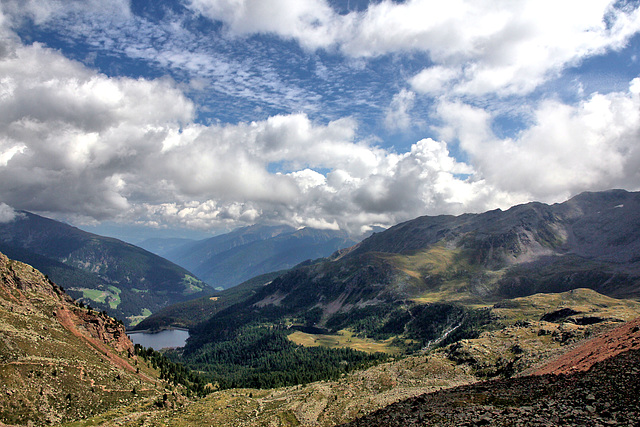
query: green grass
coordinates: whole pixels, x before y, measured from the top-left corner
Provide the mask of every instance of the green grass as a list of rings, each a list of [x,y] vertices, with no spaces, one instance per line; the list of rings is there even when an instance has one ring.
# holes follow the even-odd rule
[[[439,243],[429,248],[410,255],[390,254],[384,254],[380,255],[401,271],[407,275],[408,288],[405,282],[402,290],[408,291],[410,299],[417,303],[457,302],[477,308],[489,306],[497,300],[491,295],[495,285],[504,275],[504,270],[492,271],[471,263],[468,254],[460,248],[447,248],[444,243]]]
[[[126,318],[130,321],[129,324],[130,327],[133,327],[137,325],[143,320],[151,315],[153,313],[147,308],[143,308],[141,312],[141,315],[133,316],[129,316]]]
[[[289,335],[288,338],[295,343],[307,347],[316,347],[321,346],[331,348],[348,348],[359,351],[363,351],[369,353],[373,353],[380,352],[390,354],[399,354],[403,351],[401,349],[392,345],[393,338],[382,341],[378,341],[367,338],[360,338],[355,336],[351,331],[345,330],[341,330],[336,335],[312,334],[297,331]]]
[[[203,289],[201,286],[203,283],[194,277],[186,274],[182,280],[182,283],[185,288],[183,291],[183,295],[189,295],[201,292]]]
[[[95,289],[91,289],[81,288],[82,294],[83,292],[83,297],[92,301],[100,303],[106,303],[106,298],[109,293],[105,291]]]
[[[94,302],[104,304],[108,304],[112,309],[116,309],[120,305],[121,301],[120,295],[121,291],[120,289],[114,286],[109,286],[108,289],[110,290],[93,289],[83,288],[79,288],[71,289],[82,292],[83,298],[90,300]]]

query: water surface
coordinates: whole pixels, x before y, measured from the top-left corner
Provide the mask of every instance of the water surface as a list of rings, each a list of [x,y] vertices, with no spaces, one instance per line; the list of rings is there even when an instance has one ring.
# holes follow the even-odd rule
[[[126,332],[134,344],[139,344],[144,347],[150,347],[157,350],[168,348],[184,347],[186,341],[189,337],[189,333],[187,330],[175,329],[169,329],[154,333],[148,332]]]

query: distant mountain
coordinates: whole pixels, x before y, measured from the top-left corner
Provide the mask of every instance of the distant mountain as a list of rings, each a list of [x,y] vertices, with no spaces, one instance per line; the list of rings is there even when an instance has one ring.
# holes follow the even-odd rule
[[[261,288],[285,272],[279,271],[260,275],[238,285],[212,294],[207,296],[186,301],[168,306],[151,315],[138,324],[134,329],[141,330],[160,330],[175,327],[185,328],[189,329],[207,320],[220,311],[233,305],[245,300],[253,295]]]
[[[136,245],[148,251],[165,258],[167,254],[177,248],[187,244],[196,242],[196,240],[183,238],[148,238]]]
[[[328,256],[335,251],[350,246],[358,242],[343,231],[321,230],[307,228],[299,229],[284,225],[276,226],[253,225],[226,234],[199,241],[187,243],[165,253],[166,258],[187,269],[212,286],[218,289],[229,288],[258,275],[290,268],[304,261]]]
[[[348,263],[375,254],[406,273],[406,283],[418,286],[421,292],[432,292],[434,287],[465,292],[469,296],[479,298],[497,298],[529,295],[538,292],[559,292],[582,287],[590,288],[607,295],[618,297],[640,297],[640,194],[618,189],[603,192],[583,193],[563,203],[551,205],[532,203],[516,206],[506,211],[495,210],[481,214],[470,214],[458,216],[423,217],[397,225],[384,232],[372,236],[339,257],[339,261]]]
[[[589,288],[610,296],[627,298],[640,296],[640,193],[613,190],[599,193],[584,193],[564,203],[549,206],[541,203],[528,203],[507,210],[457,216],[420,217],[375,234],[349,249],[317,263],[292,270],[275,280],[256,297],[266,304],[277,297],[279,306],[299,309],[320,308],[325,321],[335,313],[362,306],[400,300],[431,301],[490,302],[542,292],[561,292],[578,288]]]
[[[212,289],[188,271],[152,253],[122,241],[85,232],[69,225],[27,212],[21,212],[13,221],[0,224],[0,251],[15,259],[28,263],[39,269],[65,288],[75,298],[81,298],[86,302],[123,320],[128,325],[133,325],[143,318],[169,304],[194,298],[211,293]]]

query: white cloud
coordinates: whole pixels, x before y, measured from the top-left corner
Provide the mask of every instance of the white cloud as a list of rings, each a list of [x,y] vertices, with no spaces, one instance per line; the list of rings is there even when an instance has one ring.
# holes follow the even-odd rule
[[[618,7],[614,0],[568,0],[560,2],[549,0],[496,1],[492,0],[460,0],[441,2],[426,0],[410,0],[400,3],[387,0],[371,3],[365,11],[339,15],[323,0],[191,0],[190,6],[211,19],[224,22],[233,34],[242,35],[265,32],[296,40],[303,46],[311,49],[336,47],[348,56],[365,58],[400,52],[417,51],[428,53],[434,64],[409,80],[415,91],[433,94],[441,92],[443,86],[450,86],[459,94],[482,95],[492,93],[503,95],[528,93],[550,78],[554,77],[565,67],[610,49],[620,49],[640,28],[640,8]]]
[[[548,100],[541,103],[533,113],[534,124],[522,132],[514,139],[498,139],[491,130],[492,116],[484,110],[457,102],[443,101],[437,109],[445,124],[441,130],[441,136],[449,140],[457,139],[462,147],[469,155],[479,178],[485,179],[488,184],[512,194],[525,194],[525,198],[546,201],[558,201],[582,191],[615,188],[640,189],[640,151],[637,143],[640,136],[640,97],[638,90],[640,79],[635,79],[631,82],[629,91],[604,94],[595,93],[577,105],[567,105],[558,101]]]
[[[481,95],[489,93],[510,94],[528,93],[566,66],[609,49],[620,49],[631,36],[640,30],[640,13],[638,8],[630,11],[614,8],[614,1],[606,0],[585,2],[578,0],[555,2],[548,0],[528,0],[497,3],[493,0],[473,1],[432,2],[424,0],[411,0],[401,4],[396,4],[386,1],[371,6],[353,29],[354,37],[343,39],[343,50],[353,55],[373,56],[403,50],[416,50],[428,52],[435,64],[410,80],[414,89],[426,93],[435,93],[442,84],[453,83],[453,88],[457,93]],[[458,78],[460,68],[464,73]]]
[[[474,171],[449,156],[445,143],[427,140],[415,144],[409,153],[397,154],[355,139],[357,123],[350,117],[319,125],[303,114],[278,115],[256,122],[209,126],[193,123],[194,105],[171,81],[106,77],[37,44],[31,46],[13,45],[14,54],[0,59],[0,78],[3,90],[0,99],[0,197],[11,205],[24,209],[65,214],[79,218],[137,220],[153,225],[170,224],[201,228],[234,225],[262,220],[286,222],[299,226],[341,227],[357,230],[370,223],[391,223],[427,212],[460,211],[462,203],[474,198],[476,185],[455,175]],[[269,173],[269,164],[279,163],[291,173]],[[317,170],[329,170],[325,176]]]
[[[261,221],[287,222],[293,225],[359,230],[372,224],[391,224],[420,215],[477,211],[534,199],[556,201],[582,190],[613,187],[640,188],[640,154],[637,150],[640,79],[631,82],[629,91],[594,95],[574,106],[548,99],[534,108],[533,125],[512,139],[499,139],[492,131],[494,118],[490,112],[466,104],[455,96],[439,97],[435,112],[442,123],[439,140],[422,139],[400,154],[359,139],[356,119],[348,117],[321,124],[303,113],[274,115],[263,120],[222,125],[195,124],[196,107],[170,79],[109,78],[40,45],[24,46],[9,36],[0,50],[0,200],[19,208],[101,220],[107,218],[147,224],[185,226],[194,228],[229,227]],[[590,4],[575,17],[565,17],[568,11],[560,10],[568,29],[538,28],[538,3],[510,2],[488,12],[484,3],[454,2],[432,10],[434,4],[411,0],[404,3],[380,2],[363,13],[337,16],[321,1],[271,3],[276,11],[291,7],[290,13],[273,17],[276,22],[258,22],[261,1],[193,1],[192,5],[211,17],[217,16],[235,33],[268,32],[299,40],[307,47],[336,45],[354,57],[375,56],[399,50],[422,50],[429,53],[434,65],[410,79],[413,91],[403,90],[395,95],[387,112],[386,124],[394,129],[410,127],[416,92],[437,96],[454,91],[457,95],[490,91],[509,93],[530,91],[551,72],[602,49],[620,47],[636,24],[634,13],[618,16],[609,29],[598,26],[607,3]],[[446,141],[457,143],[469,160],[467,165],[455,159]],[[546,32],[565,37],[552,48]],[[531,65],[524,52],[531,48],[531,57],[544,63]],[[348,39],[341,28],[354,30]],[[283,173],[270,172],[275,163]],[[191,56],[184,64],[198,65]]]
[[[19,216],[19,213],[15,211],[12,207],[4,203],[0,202],[0,223],[7,223],[12,221],[17,217]]]
[[[409,82],[413,88],[415,90],[421,93],[437,95],[447,92],[450,88],[452,83],[460,74],[460,70],[453,68],[449,68],[441,66],[435,66],[422,70],[421,72],[409,80]]]
[[[112,19],[121,18],[126,18],[131,15],[130,8],[130,0],[111,0],[106,2],[101,0],[3,0],[0,9],[7,15],[11,15],[14,19],[19,18],[30,18],[36,25],[40,25],[48,20],[71,13],[97,13],[110,16]]]
[[[403,130],[409,128],[413,122],[409,112],[412,109],[415,102],[415,93],[404,89],[397,93],[393,98],[390,106],[386,113],[385,120],[385,124],[388,129],[396,129]]]
[[[285,38],[292,38],[298,40],[303,46],[314,49],[320,47],[325,47],[333,43],[335,39],[335,29],[336,14],[325,0],[189,0],[190,7],[211,19],[224,22],[232,33],[240,35],[258,33],[273,33]]]
[[[0,172],[2,193],[12,205],[30,209],[68,212],[76,210],[95,217],[110,216],[128,206],[127,197],[122,190],[123,184],[145,156],[157,150],[166,131],[191,121],[194,109],[193,104],[168,81],[159,80],[155,81],[107,78],[38,45],[28,46],[14,46],[14,54],[0,59],[0,79],[7,88],[0,99]]]

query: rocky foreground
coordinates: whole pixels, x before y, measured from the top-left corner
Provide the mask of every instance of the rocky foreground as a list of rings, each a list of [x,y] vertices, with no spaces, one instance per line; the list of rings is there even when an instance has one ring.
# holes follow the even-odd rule
[[[549,368],[544,367],[537,372],[557,372],[483,382],[427,394],[399,402],[351,422],[347,426],[470,426],[480,425],[503,426],[555,426],[559,425],[578,426],[639,426],[640,420],[640,321],[628,323],[610,333],[586,343],[568,354]]]

